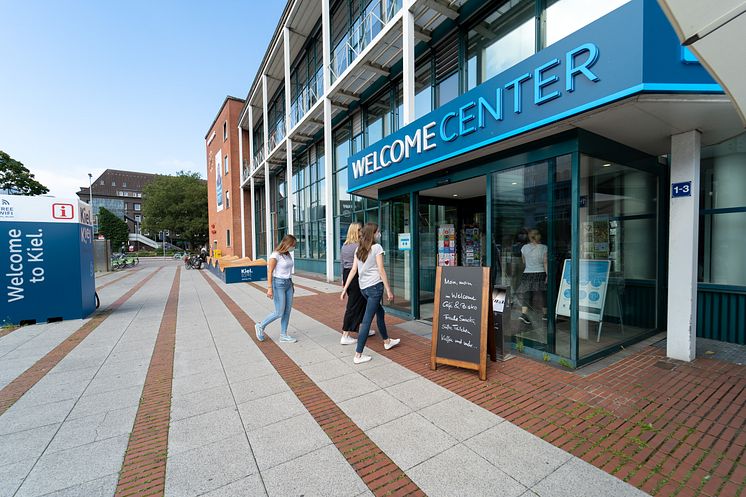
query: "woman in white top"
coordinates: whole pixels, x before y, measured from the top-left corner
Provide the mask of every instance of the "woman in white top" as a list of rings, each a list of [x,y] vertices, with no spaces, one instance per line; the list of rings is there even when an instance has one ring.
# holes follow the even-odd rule
[[[388,337],[385,321],[385,312],[381,304],[384,288],[389,302],[393,301],[394,297],[388,281],[383,262],[384,251],[379,243],[380,239],[380,232],[376,223],[367,223],[363,229],[359,246],[355,254],[354,263],[339,299],[344,300],[347,290],[355,276],[358,275],[360,291],[366,300],[365,312],[359,329],[356,352],[353,362],[358,364],[370,361],[372,357],[362,354],[367,340],[374,315],[376,316],[378,330],[384,342],[384,349],[389,350],[399,343],[401,339],[392,339]]]
[[[280,342],[292,343],[298,341],[287,333],[289,319],[292,308],[294,290],[291,278],[294,266],[294,260],[291,253],[296,245],[296,237],[288,234],[281,241],[270,255],[268,265],[268,286],[267,297],[273,300],[276,310],[260,323],[255,324],[256,338],[262,342],[265,338],[264,330],[266,326],[277,319],[281,319],[281,331]]]
[[[527,312],[530,304],[535,307],[541,307],[543,312],[542,319],[546,321],[546,298],[547,272],[547,246],[541,243],[541,233],[536,229],[531,229],[528,233],[529,242],[520,249],[525,266],[517,292],[520,296],[522,307],[519,319],[526,324],[532,324]]]

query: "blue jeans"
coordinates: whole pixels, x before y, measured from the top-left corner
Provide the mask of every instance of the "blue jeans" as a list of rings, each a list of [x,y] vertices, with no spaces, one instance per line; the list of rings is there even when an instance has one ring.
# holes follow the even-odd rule
[[[275,311],[264,319],[259,326],[264,330],[267,325],[281,317],[281,335],[286,337],[290,314],[292,309],[294,291],[292,281],[293,280],[274,277],[272,280],[273,300],[275,307]]]
[[[358,340],[356,348],[356,353],[362,353],[367,340],[374,315],[376,316],[377,322],[377,328],[383,340],[387,340],[388,336],[385,321],[385,312],[381,304],[384,288],[383,283],[379,283],[370,287],[360,290],[367,301],[363,319],[360,326],[358,334]]]

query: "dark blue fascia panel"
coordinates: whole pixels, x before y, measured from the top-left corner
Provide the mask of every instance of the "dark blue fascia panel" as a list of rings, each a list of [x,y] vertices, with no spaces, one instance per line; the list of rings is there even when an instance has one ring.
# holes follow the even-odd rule
[[[682,61],[678,39],[654,0],[634,0],[525,60],[348,159],[348,192],[352,193],[381,182],[503,140],[626,97],[646,91],[683,91],[695,93],[722,91],[700,66]]]

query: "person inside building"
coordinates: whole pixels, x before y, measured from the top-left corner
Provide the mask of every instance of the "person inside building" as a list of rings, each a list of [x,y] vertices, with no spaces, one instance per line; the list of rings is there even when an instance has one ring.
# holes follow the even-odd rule
[[[521,314],[519,318],[523,323],[528,325],[533,324],[528,314],[530,307],[535,308],[542,307],[542,320],[547,320],[546,296],[547,280],[547,246],[541,243],[541,235],[538,229],[532,229],[528,231],[528,242],[521,249],[521,253],[525,267],[521,277],[517,292],[521,297]]]
[[[357,340],[349,335],[350,332],[358,332],[360,324],[364,315],[367,301],[360,291],[358,274],[354,276],[348,288],[348,298],[342,325],[343,335],[340,340],[341,345],[355,344]],[[351,223],[348,228],[346,239],[340,251],[340,256],[342,264],[343,283],[346,282],[354,264],[355,253],[359,246],[361,230],[361,223]],[[373,335],[375,330],[370,330],[369,335]]]
[[[348,289],[357,274],[360,290],[366,301],[365,312],[359,330],[356,351],[353,362],[359,364],[370,361],[371,357],[363,353],[374,315],[376,316],[378,330],[384,342],[384,347],[387,351],[400,343],[400,339],[389,339],[385,322],[385,312],[381,304],[383,296],[384,288],[389,302],[393,302],[394,296],[391,290],[384,266],[383,259],[384,250],[379,243],[381,235],[377,223],[367,223],[363,229],[359,246],[355,254],[353,265],[340,296],[341,301],[346,297]]]
[[[292,275],[294,267],[294,259],[291,253],[295,248],[297,242],[293,235],[287,234],[281,241],[270,255],[267,271],[268,277],[268,284],[267,297],[274,301],[275,311],[265,318],[262,322],[255,325],[256,338],[262,342],[265,338],[264,329],[273,321],[280,319],[281,330],[280,341],[284,343],[293,343],[298,340],[288,334],[289,317],[292,309],[294,290]]]

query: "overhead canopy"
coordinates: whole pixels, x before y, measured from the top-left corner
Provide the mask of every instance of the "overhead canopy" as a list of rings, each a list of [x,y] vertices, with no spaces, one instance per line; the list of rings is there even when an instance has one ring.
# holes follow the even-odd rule
[[[746,0],[719,0],[715,2],[698,0],[657,0],[677,33],[683,45],[687,46],[720,84],[734,102],[743,124],[746,128],[746,72],[743,67],[746,56]]]

